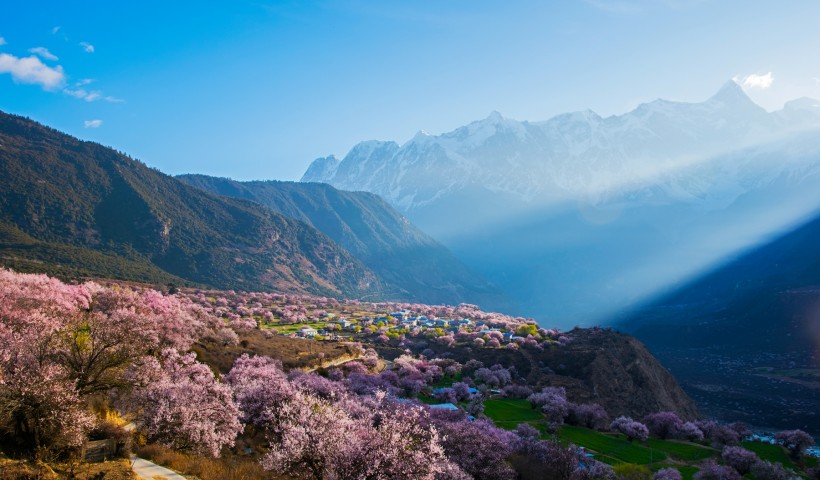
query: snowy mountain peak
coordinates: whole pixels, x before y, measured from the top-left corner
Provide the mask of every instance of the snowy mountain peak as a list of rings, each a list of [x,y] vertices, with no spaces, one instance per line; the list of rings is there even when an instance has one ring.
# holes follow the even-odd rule
[[[486,117],[485,121],[494,123],[498,123],[503,121],[505,119],[501,113],[495,110],[494,110]]]
[[[722,86],[720,90],[707,101],[707,103],[721,103],[725,105],[731,105],[740,104],[745,105],[754,103],[746,94],[740,86],[734,80],[729,80]]]
[[[342,160],[318,159],[305,174],[304,181],[324,181],[342,189],[363,190],[381,195],[405,212],[428,207],[441,199],[459,195],[460,191],[482,191],[500,192],[525,202],[543,199],[595,199],[602,202],[621,197],[626,190],[641,190],[641,195],[681,198],[702,198],[702,185],[710,184],[711,180],[675,176],[673,172],[708,160],[726,152],[769,142],[788,134],[820,126],[820,101],[801,99],[791,102],[778,112],[769,113],[751,100],[737,83],[730,81],[705,102],[693,103],[658,100],[640,105],[632,112],[603,118],[591,110],[562,114],[544,122],[531,123],[506,118],[495,110],[485,118],[440,135],[432,135],[421,131],[402,146],[389,142],[366,142],[357,146]],[[663,177],[664,187],[654,188]]]
[[[324,182],[333,177],[340,163],[340,161],[333,155],[329,155],[329,156],[316,159],[311,164],[301,179],[300,182]]]

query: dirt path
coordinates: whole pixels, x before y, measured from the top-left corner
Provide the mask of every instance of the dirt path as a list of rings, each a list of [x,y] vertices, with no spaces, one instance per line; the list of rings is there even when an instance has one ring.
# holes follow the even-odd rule
[[[155,464],[149,461],[135,456],[130,456],[133,472],[142,480],[187,480],[182,476],[164,467]]]
[[[345,363],[357,360],[361,358],[361,355],[353,358],[344,358],[338,359],[324,363],[318,366],[306,370],[304,371],[309,373],[313,372],[321,368],[327,368],[341,365]]]

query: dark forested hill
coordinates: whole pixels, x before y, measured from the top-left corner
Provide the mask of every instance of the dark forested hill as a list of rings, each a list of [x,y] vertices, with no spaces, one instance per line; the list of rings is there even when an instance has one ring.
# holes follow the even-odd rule
[[[374,273],[328,237],[304,223],[266,209],[248,201],[217,196],[192,187],[109,148],[79,140],[32,121],[0,112],[0,263],[23,270],[101,276],[152,281],[173,281],[181,279],[221,288],[287,291],[354,297],[376,294],[389,288]]]
[[[798,425],[820,433],[820,348],[820,216],[770,243],[743,255],[622,320],[621,325],[646,343],[659,359],[672,370],[692,396],[709,412],[726,417],[753,422],[766,422],[768,426]]]
[[[382,278],[400,288],[404,296],[426,303],[445,303],[454,304],[462,302],[484,304],[488,301],[495,306],[502,302],[500,292],[475,272],[471,271],[449,252],[446,248],[417,228],[379,196],[370,193],[341,191],[327,184],[271,181],[241,182],[201,175],[184,175],[176,178],[212,193],[232,197],[254,200],[288,217],[308,223],[330,237],[354,255]]]

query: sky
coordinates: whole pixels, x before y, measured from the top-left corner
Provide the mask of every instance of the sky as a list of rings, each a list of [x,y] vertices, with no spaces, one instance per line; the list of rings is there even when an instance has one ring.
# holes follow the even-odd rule
[[[201,173],[243,180],[258,179],[298,180],[313,159],[331,154],[343,157],[356,142],[373,139],[405,142],[421,129],[438,135],[497,111],[517,120],[541,121],[563,112],[590,109],[602,115],[621,114],[656,98],[696,102],[712,96],[728,79],[735,79],[754,101],[771,111],[800,96],[820,97],[820,28],[820,3],[815,0],[768,1],[760,0],[522,0],[514,2],[479,0],[226,1],[48,2],[30,0],[5,4],[0,22],[0,110],[29,117],[72,135],[116,148],[168,174]]]

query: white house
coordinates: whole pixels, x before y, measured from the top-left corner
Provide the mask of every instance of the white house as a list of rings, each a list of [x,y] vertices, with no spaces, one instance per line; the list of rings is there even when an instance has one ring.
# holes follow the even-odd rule
[[[317,330],[311,327],[306,326],[296,332],[297,336],[308,338],[312,338],[316,336],[318,334]]]

